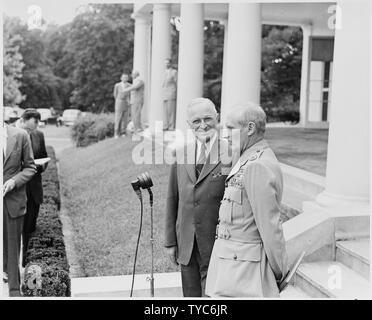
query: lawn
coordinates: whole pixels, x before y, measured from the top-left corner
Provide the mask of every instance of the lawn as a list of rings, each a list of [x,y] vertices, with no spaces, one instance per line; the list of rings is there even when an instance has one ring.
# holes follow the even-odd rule
[[[129,137],[117,140],[109,139],[85,148],[74,148],[66,149],[60,156],[60,172],[62,200],[70,216],[74,230],[74,241],[80,266],[84,273],[78,276],[94,276],[131,274],[140,218],[139,209],[139,201],[132,189],[130,183],[139,174],[148,170],[155,184],[153,190],[155,199],[154,206],[155,272],[168,272],[177,271],[175,267],[168,262],[163,246],[163,230],[165,203],[165,196],[167,191],[168,169],[167,165],[133,165],[131,151],[135,144]],[[280,161],[321,175],[325,175],[326,154],[328,131],[293,128],[268,128],[267,133],[268,141],[276,153]],[[136,271],[140,273],[148,273],[150,270],[149,215],[147,194],[145,193],[145,208],[144,221]]]
[[[74,241],[80,266],[84,273],[80,276],[94,276],[131,274],[140,218],[139,201],[132,189],[130,182],[139,174],[148,170],[154,182],[154,236],[156,240],[155,245],[155,272],[177,271],[168,261],[163,248],[163,228],[165,201],[164,197],[167,188],[168,168],[164,165],[145,165],[137,166],[132,163],[131,150],[135,144],[128,137],[119,140],[109,139],[85,148],[65,150],[60,160],[60,172],[62,199],[68,211],[74,227]],[[146,273],[150,271],[149,237],[150,233],[150,213],[148,209],[148,196],[144,193],[145,203],[144,222],[138,256],[136,273]]]
[[[268,128],[267,130],[266,137],[280,162],[296,167],[324,176],[326,172],[327,147],[328,143],[328,129],[309,129],[297,128]]]

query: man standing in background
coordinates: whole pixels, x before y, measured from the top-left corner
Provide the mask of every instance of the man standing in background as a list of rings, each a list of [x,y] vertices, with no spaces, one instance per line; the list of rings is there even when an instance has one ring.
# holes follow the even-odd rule
[[[121,77],[121,82],[115,84],[113,93],[115,100],[115,138],[119,138],[121,136],[125,136],[128,123],[129,103],[129,94],[124,90],[131,85],[128,82],[128,74],[123,73]]]
[[[31,233],[35,231],[40,205],[43,201],[43,195],[42,178],[41,173],[46,170],[47,164],[41,165],[36,165],[36,173],[26,185],[27,202],[26,213],[24,220],[22,237],[23,239],[23,255],[22,264],[25,268],[25,259],[28,243]],[[43,132],[37,130],[39,119],[40,121],[40,113],[35,109],[26,109],[22,115],[19,124],[19,126],[29,134],[31,142],[32,150],[34,155],[34,159],[46,158],[48,156],[46,151],[45,140]]]
[[[177,70],[172,67],[170,59],[166,59],[165,62],[166,69],[163,84],[163,119],[164,123],[163,126],[163,130],[175,130],[176,112],[176,106],[177,84]]]
[[[127,92],[131,91],[131,115],[134,127],[134,133],[137,133],[143,131],[141,120],[141,114],[144,102],[144,90],[145,84],[141,77],[139,72],[135,70],[132,71],[133,84],[124,90]]]
[[[21,240],[24,216],[26,212],[26,184],[33,176],[36,172],[31,145],[30,139],[24,130],[3,124],[3,220],[3,280],[8,281],[9,289],[9,296],[20,296],[20,279],[19,264]]]

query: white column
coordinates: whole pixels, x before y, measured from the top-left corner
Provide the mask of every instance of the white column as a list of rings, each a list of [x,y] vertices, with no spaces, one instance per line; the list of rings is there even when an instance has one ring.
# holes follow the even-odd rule
[[[176,128],[185,132],[187,125],[187,106],[191,99],[203,96],[203,77],[204,65],[203,61],[204,57],[204,4],[190,3],[191,4],[181,3],[181,27],[179,39],[178,83],[177,100]]]
[[[142,122],[148,122],[149,114],[148,116],[149,108],[150,86],[150,50],[151,42],[150,44],[151,34],[151,21],[149,16],[145,15],[138,14],[131,17],[135,19],[134,45],[133,64],[133,69],[139,71],[140,77],[144,80],[145,84],[144,100],[144,104],[142,112]]]
[[[155,121],[163,121],[163,116],[162,85],[164,79],[165,65],[165,59],[171,57],[171,34],[170,23],[171,13],[169,4],[154,4],[153,11],[152,38],[151,73],[151,98],[149,117],[149,122],[150,128],[153,132],[155,125]]]
[[[309,84],[310,52],[310,38],[312,30],[311,25],[303,25],[302,28],[303,36],[302,57],[301,76],[300,99],[300,123],[302,126],[306,126],[308,119],[309,110],[308,106],[309,106],[308,98]]]
[[[372,35],[369,26],[370,19],[367,2],[357,2],[339,1],[342,12],[341,28],[335,30],[335,46],[334,51],[331,118],[329,132],[326,178],[326,190],[317,197],[317,202],[329,212],[338,215],[358,215],[367,214],[369,210],[370,136],[369,108],[370,98],[369,86],[370,82],[369,74],[371,53],[370,43]],[[363,34],[363,42],[357,35]]]
[[[224,89],[224,110],[237,103],[244,103],[249,102],[260,103],[260,84],[261,62],[261,31],[262,27],[261,22],[261,4],[234,3],[229,3],[228,24],[227,47],[227,58],[225,71],[226,73],[225,82],[223,83]]]
[[[221,95],[221,102],[220,115],[221,123],[223,123],[224,122],[227,109],[226,102],[225,103],[226,97],[226,85],[227,65],[227,58],[228,30],[228,20],[225,20],[222,22],[224,26],[224,39],[223,60],[222,80]]]

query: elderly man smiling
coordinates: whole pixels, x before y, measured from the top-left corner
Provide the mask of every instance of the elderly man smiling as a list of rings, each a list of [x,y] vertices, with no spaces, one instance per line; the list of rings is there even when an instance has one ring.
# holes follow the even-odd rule
[[[283,187],[283,180],[279,163],[274,154],[264,139],[266,116],[262,108],[254,104],[247,104],[234,106],[227,115],[226,126],[228,130],[228,140],[230,144],[236,139],[240,139],[240,157],[226,179],[226,187],[219,212],[219,223],[214,246],[210,262],[206,284],[206,295],[214,297],[275,297],[279,296],[278,284],[287,273],[287,257],[280,217],[280,205]]]
[[[215,237],[215,232],[218,219],[218,211],[225,187],[224,183],[231,166],[222,163],[221,159],[225,159],[223,152],[227,151],[228,146],[226,141],[220,139],[217,131],[218,115],[214,105],[209,99],[197,98],[190,102],[187,109],[188,123],[196,139],[192,143],[187,144],[176,151],[178,163],[174,163],[171,168],[166,206],[165,233],[165,246],[172,262],[181,265],[182,286],[184,297],[197,297],[204,296],[206,275]],[[180,162],[178,155],[185,154],[185,148],[188,152],[187,161]]]

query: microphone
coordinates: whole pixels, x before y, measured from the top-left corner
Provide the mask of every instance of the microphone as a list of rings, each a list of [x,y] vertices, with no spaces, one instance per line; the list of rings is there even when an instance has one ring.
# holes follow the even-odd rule
[[[137,177],[137,179],[131,182],[132,186],[135,191],[139,190],[140,188],[144,189],[148,189],[154,186],[151,178],[149,174],[146,172],[141,174]]]

